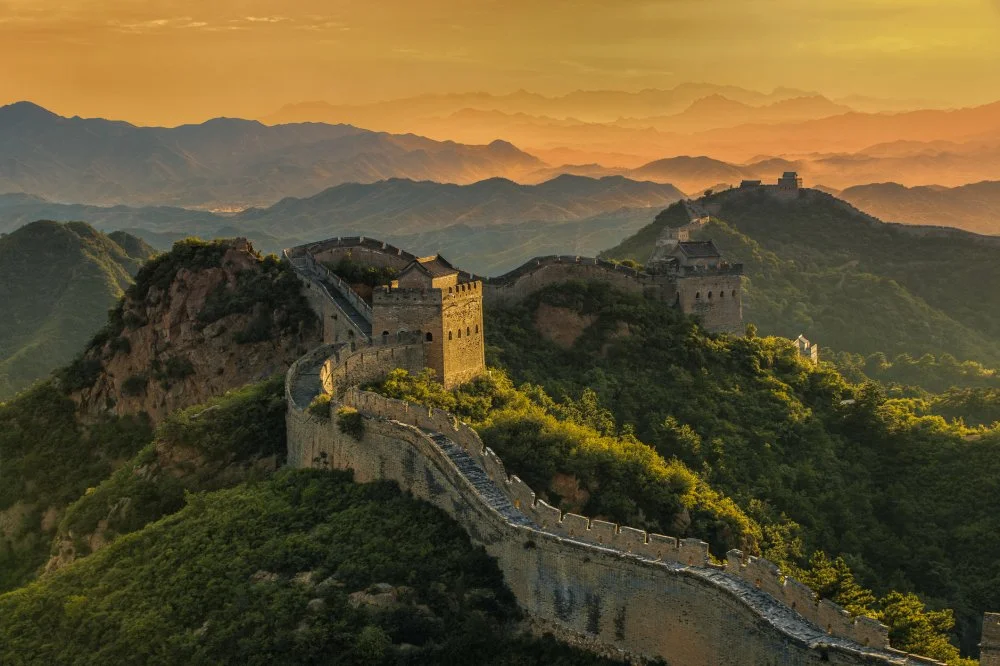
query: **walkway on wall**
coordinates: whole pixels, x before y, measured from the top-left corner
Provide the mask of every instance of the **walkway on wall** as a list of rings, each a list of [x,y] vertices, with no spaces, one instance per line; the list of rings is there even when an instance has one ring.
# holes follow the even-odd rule
[[[538,529],[531,520],[515,507],[506,496],[497,487],[482,468],[475,461],[466,450],[441,433],[436,433],[425,431],[470,483],[485,502],[510,522],[515,524]]]
[[[330,295],[336,304],[363,333],[370,339],[372,335],[372,322],[355,308],[348,299],[343,296],[337,286],[326,280],[321,280],[321,282],[327,289]]]
[[[320,376],[320,371],[327,358],[319,356],[318,360],[302,361],[290,387],[290,392],[295,405],[301,406],[305,410],[317,396],[322,392],[323,386]]]

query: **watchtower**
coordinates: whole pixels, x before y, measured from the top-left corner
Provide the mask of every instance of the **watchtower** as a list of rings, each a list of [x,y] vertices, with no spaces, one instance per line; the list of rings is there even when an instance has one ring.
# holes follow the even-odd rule
[[[438,379],[447,388],[466,382],[483,373],[485,369],[483,326],[482,286],[479,280],[462,280],[458,270],[440,255],[417,258],[400,271],[397,279],[373,293],[372,337],[374,342],[400,340],[412,334],[419,334],[425,345],[425,365],[434,370]]]

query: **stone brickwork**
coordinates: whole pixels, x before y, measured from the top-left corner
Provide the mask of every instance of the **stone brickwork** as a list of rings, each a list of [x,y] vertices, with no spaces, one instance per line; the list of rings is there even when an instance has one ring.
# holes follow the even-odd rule
[[[710,561],[707,544],[695,539],[675,539],[559,511],[538,498],[519,478],[507,474],[501,460],[484,445],[475,431],[444,410],[430,409],[358,390],[357,385],[396,363],[420,365],[423,346],[414,344],[351,351],[348,345],[321,348],[292,365],[286,380],[288,457],[290,466],[352,469],[358,482],[392,479],[404,489],[444,510],[496,559],[510,588],[535,625],[574,643],[607,654],[635,659],[660,658],[675,666],[757,664],[932,664],[936,662],[887,649],[885,628],[869,620],[851,619],[832,603],[818,602],[806,587],[782,575],[770,562],[731,551],[724,566]],[[305,406],[312,386],[335,393],[335,404],[353,405],[365,418],[365,434],[360,442],[340,432],[331,419],[313,416]]]
[[[984,619],[981,646],[980,666],[1000,666],[1000,613],[986,613]]]
[[[742,302],[742,270],[719,268],[685,272],[678,276],[677,281],[678,302],[682,310],[699,318],[705,328],[712,331],[741,334],[743,327]]]

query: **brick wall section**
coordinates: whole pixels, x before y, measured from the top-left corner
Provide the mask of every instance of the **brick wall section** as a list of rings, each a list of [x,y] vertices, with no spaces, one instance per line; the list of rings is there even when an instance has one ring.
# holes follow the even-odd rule
[[[698,318],[703,326],[709,331],[742,334],[743,330],[742,299],[742,275],[718,271],[705,271],[704,274],[693,274],[678,278],[677,282],[678,300],[682,311]]]
[[[555,631],[566,640],[606,653],[639,658],[662,658],[673,665],[782,664],[932,664],[936,662],[885,649],[885,628],[866,620],[851,620],[831,602],[816,603],[810,591],[763,560],[730,552],[725,566],[710,564],[706,543],[691,539],[679,540],[562,512],[538,499],[521,480],[507,475],[499,458],[483,445],[476,432],[450,414],[359,391],[355,386],[395,362],[418,363],[418,344],[369,351],[338,347],[322,381],[335,389],[340,403],[355,406],[365,417],[365,434],[361,442],[339,432],[331,420],[314,416],[295,403],[292,395],[300,372],[316,364],[315,354],[291,367],[287,381],[289,465],[300,467],[319,465],[353,470],[358,483],[389,478],[406,490],[446,511],[496,559],[519,603],[540,627]],[[492,480],[488,487],[501,494],[490,498],[431,435],[440,432]],[[507,508],[498,507],[497,496]]]
[[[980,666],[1000,666],[1000,613],[986,613],[984,619],[981,647]]]

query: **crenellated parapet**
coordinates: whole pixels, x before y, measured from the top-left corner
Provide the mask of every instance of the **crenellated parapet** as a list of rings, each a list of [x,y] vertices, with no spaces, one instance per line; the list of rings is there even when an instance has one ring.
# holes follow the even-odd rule
[[[485,445],[476,431],[447,411],[396,400],[358,388],[396,366],[409,368],[421,365],[420,344],[355,347],[344,344],[321,347],[292,366],[287,379],[289,465],[352,469],[358,482],[391,478],[407,491],[445,510],[496,559],[512,592],[536,626],[586,646],[635,659],[665,658],[672,664],[811,664],[821,660],[835,664],[932,664],[936,662],[887,649],[885,628],[866,618],[851,618],[829,601],[819,601],[805,585],[785,576],[770,562],[731,550],[724,565],[712,561],[707,544],[697,539],[680,539],[562,511],[546,502],[518,477],[508,474],[501,459]],[[338,430],[333,418],[316,415],[306,408],[311,393],[331,393],[331,410],[350,405],[364,416],[364,435],[359,440]]]

